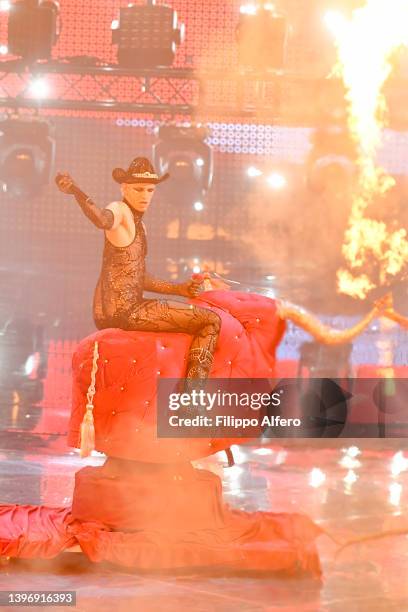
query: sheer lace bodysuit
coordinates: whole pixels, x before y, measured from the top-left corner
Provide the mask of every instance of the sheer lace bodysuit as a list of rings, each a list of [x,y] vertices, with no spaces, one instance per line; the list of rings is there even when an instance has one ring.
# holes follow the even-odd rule
[[[163,299],[144,299],[143,290],[176,295],[178,285],[155,278],[147,274],[145,266],[147,247],[145,228],[142,220],[143,214],[135,210],[125,201],[132,214],[135,226],[135,235],[129,246],[117,247],[105,236],[105,240],[101,272],[94,295],[93,310],[94,321],[98,329],[113,327],[129,330],[138,330],[160,332],[181,332],[193,335],[188,357],[186,378],[206,378],[211,368],[213,357],[221,326],[220,317],[214,311],[180,301]],[[83,211],[99,229],[110,229],[113,225],[113,213],[108,209],[100,209],[77,188],[74,194]]]

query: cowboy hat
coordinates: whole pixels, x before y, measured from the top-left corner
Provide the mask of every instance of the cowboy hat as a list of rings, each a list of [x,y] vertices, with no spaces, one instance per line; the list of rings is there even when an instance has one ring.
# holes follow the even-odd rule
[[[118,183],[147,183],[158,184],[169,178],[169,174],[167,173],[160,178],[155,171],[153,166],[147,158],[141,157],[136,157],[131,163],[127,171],[121,168],[115,168],[112,173],[113,179]]]

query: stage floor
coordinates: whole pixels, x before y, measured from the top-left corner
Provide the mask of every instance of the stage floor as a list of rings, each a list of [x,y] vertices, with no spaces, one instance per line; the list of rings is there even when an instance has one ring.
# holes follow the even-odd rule
[[[133,610],[169,612],[191,609],[197,611],[309,611],[352,612],[399,611],[408,609],[408,557],[407,536],[392,537],[353,546],[335,558],[336,545],[326,535],[318,539],[323,568],[323,580],[213,576],[185,572],[178,575],[141,575],[108,566],[91,565],[77,553],[67,553],[58,561],[14,561],[0,568],[0,590],[76,590],[78,611],[126,611]],[[340,540],[386,528],[408,525],[408,452],[406,440],[394,439],[343,439],[271,441],[266,445],[233,448],[237,465],[223,470],[224,457],[223,453],[200,464],[223,474],[225,499],[234,506],[248,510],[303,511]],[[64,437],[10,431],[0,438],[0,503],[42,503],[55,506],[70,505],[75,471],[87,464],[97,465],[103,461],[103,456],[97,455],[82,461],[77,453],[64,448]]]

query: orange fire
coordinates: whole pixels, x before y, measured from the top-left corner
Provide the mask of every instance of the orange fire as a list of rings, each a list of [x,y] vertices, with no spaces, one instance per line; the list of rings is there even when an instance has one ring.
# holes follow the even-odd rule
[[[334,34],[338,51],[338,62],[334,72],[343,79],[347,92],[349,130],[358,147],[357,174],[357,185],[354,193],[351,212],[343,246],[346,268],[338,271],[338,291],[363,299],[374,286],[385,284],[390,277],[399,273],[408,261],[408,244],[406,229],[389,229],[384,222],[368,218],[365,213],[368,206],[377,196],[384,195],[395,183],[394,179],[382,168],[376,164],[376,155],[381,142],[387,108],[383,87],[392,70],[392,60],[395,53],[403,46],[408,44],[408,0],[367,0],[363,7],[355,10],[350,21],[338,16],[329,23]],[[376,262],[377,278],[370,278],[368,270]]]

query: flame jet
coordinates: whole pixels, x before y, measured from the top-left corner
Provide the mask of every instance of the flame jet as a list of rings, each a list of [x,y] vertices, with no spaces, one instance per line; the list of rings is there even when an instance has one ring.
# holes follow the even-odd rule
[[[353,11],[351,20],[337,18],[331,25],[338,51],[338,62],[333,73],[343,79],[347,91],[346,98],[348,105],[348,127],[358,149],[356,188],[354,192],[351,212],[342,250],[347,265],[337,273],[338,291],[362,299],[376,286],[386,284],[390,277],[399,273],[408,261],[408,244],[406,229],[389,229],[385,223],[368,217],[366,209],[375,198],[383,196],[395,185],[394,179],[376,163],[376,154],[381,143],[383,129],[386,123],[387,106],[383,88],[393,69],[392,61],[396,52],[408,44],[408,0],[367,0],[364,6]],[[366,272],[375,261],[378,271],[376,279]]]

